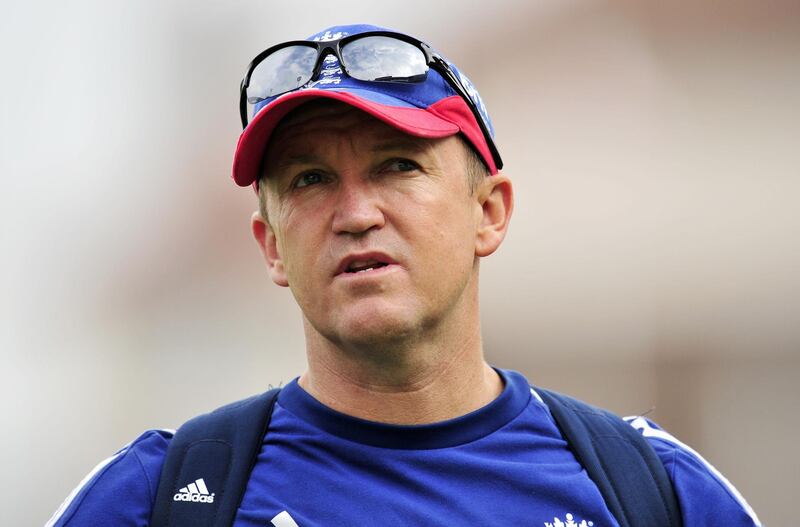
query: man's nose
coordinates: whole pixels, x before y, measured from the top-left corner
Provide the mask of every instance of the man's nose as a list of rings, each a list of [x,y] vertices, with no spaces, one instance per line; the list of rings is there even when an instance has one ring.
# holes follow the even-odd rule
[[[373,188],[368,181],[360,180],[358,181],[343,181],[338,191],[338,196],[332,227],[335,233],[359,234],[364,233],[374,228],[380,228],[385,224],[385,219],[377,189]]]

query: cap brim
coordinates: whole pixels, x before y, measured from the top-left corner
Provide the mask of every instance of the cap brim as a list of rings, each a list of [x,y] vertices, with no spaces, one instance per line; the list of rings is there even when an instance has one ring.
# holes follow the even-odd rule
[[[427,138],[437,138],[450,136],[460,131],[460,127],[456,124],[421,108],[413,107],[404,101],[381,94],[382,101],[389,102],[396,101],[396,105],[379,103],[360,96],[356,93],[361,90],[307,89],[287,94],[275,100],[261,110],[240,136],[233,162],[233,179],[240,186],[249,186],[257,180],[265,148],[275,127],[290,111],[311,99],[320,98],[328,98],[343,102],[361,110],[410,135]]]

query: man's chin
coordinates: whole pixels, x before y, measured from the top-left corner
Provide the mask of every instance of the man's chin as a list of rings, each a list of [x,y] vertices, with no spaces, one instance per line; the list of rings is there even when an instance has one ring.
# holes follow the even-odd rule
[[[357,344],[376,346],[383,344],[389,345],[393,343],[399,344],[415,337],[418,332],[418,326],[409,320],[371,316],[366,319],[351,321],[344,325],[339,332],[342,339]]]
[[[363,309],[340,309],[332,331],[335,336],[334,340],[344,347],[377,349],[401,346],[417,337],[420,331],[421,325],[415,316],[407,310],[384,306],[364,306]]]

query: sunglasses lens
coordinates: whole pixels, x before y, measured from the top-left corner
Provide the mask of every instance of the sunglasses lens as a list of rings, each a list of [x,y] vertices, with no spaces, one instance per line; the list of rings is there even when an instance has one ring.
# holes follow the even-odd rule
[[[254,115],[253,110],[261,107],[260,103],[264,100],[301,87],[311,79],[317,56],[316,47],[297,45],[282,48],[272,53],[266,57],[253,69],[246,92],[248,110],[247,114],[251,120]]]
[[[395,38],[384,36],[369,36],[348,42],[341,50],[342,58],[348,74],[355,79],[366,81],[387,81],[416,82],[424,80],[428,70],[425,54],[417,46]]]

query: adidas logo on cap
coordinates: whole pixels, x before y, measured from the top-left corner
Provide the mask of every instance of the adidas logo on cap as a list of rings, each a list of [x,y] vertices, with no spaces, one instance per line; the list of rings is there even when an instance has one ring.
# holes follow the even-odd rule
[[[180,489],[173,497],[173,501],[195,502],[204,503],[214,503],[215,492],[210,494],[203,479],[201,478]]]

